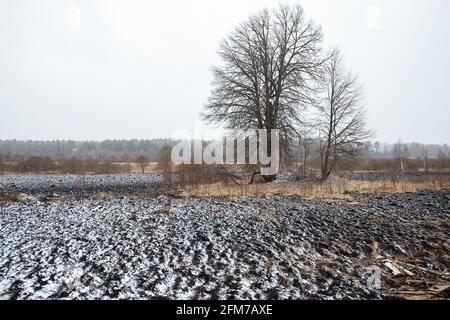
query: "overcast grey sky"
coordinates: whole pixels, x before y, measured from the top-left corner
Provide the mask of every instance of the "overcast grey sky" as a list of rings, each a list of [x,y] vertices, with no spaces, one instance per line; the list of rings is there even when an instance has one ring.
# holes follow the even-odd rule
[[[135,0],[1,0],[0,5],[0,139],[85,139],[170,137],[175,129],[191,130],[210,92],[211,65],[219,63],[217,51],[220,42],[241,21],[264,7],[276,7],[280,1],[220,0],[141,1]],[[450,101],[448,97],[450,68],[450,0],[370,0],[304,0],[282,2],[301,4],[310,18],[323,27],[326,47],[337,46],[342,50],[347,66],[358,75],[364,90],[369,126],[377,131],[376,140],[394,143],[400,136],[403,140],[430,143],[450,143]]]

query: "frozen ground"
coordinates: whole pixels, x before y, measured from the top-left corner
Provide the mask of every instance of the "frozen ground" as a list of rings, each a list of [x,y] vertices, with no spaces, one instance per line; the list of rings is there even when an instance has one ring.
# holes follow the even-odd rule
[[[351,199],[330,201],[306,200],[293,196],[285,197],[226,199],[189,199],[173,197],[145,198],[125,195],[100,201],[88,197],[81,202],[71,198],[56,201],[0,202],[0,299],[153,299],[167,298],[172,299],[310,299],[353,298],[376,299],[396,296],[397,282],[383,261],[404,261],[413,257],[418,269],[407,268],[422,278],[428,273],[439,275],[439,282],[448,283],[450,233],[449,228],[450,206],[450,192],[429,192],[410,194],[352,195]],[[381,267],[382,289],[370,290],[366,284],[370,273],[367,268],[375,265]],[[30,191],[26,186],[35,184],[20,178],[14,183],[24,185],[22,192]],[[372,259],[374,242],[378,243],[379,259]],[[441,290],[440,296],[448,299],[448,290]]]

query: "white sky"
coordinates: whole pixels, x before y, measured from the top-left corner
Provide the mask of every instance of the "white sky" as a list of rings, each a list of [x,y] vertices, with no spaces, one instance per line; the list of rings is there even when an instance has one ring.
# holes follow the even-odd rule
[[[211,65],[219,63],[216,53],[220,42],[241,21],[264,7],[276,7],[280,1],[216,0],[145,1],[129,0],[1,0],[0,5],[0,139],[85,139],[170,137],[176,129],[192,130],[211,89]],[[364,89],[369,126],[376,131],[378,141],[393,142],[399,139],[429,143],[450,143],[450,101],[448,97],[450,68],[450,0],[413,1],[387,0],[302,0],[282,3],[300,3],[312,19],[323,27],[326,47],[340,46],[348,67],[357,74]]]

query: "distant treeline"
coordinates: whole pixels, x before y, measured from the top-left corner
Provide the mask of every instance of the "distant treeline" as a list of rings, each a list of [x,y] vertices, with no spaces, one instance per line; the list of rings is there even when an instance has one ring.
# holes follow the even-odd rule
[[[103,173],[128,172],[137,170],[133,163],[142,166],[149,162],[159,162],[161,148],[165,146],[173,146],[176,142],[169,139],[154,139],[152,140],[106,140],[101,142],[61,140],[51,141],[32,141],[0,140],[0,172],[51,172],[74,173],[84,172]],[[427,145],[416,143],[408,143],[386,144],[367,142],[362,156],[344,161],[337,165],[336,170],[388,170],[419,170],[450,169],[450,153],[447,145]],[[308,168],[319,169],[320,165],[320,141],[312,140],[307,144],[299,144],[295,146],[292,158],[288,158],[282,163],[282,167],[299,166],[305,173]]]
[[[151,159],[156,159],[159,151],[164,145],[168,145],[172,146],[176,143],[170,139],[152,139],[142,140],[135,139],[131,140],[105,140],[100,142],[96,141],[80,141],[66,140],[38,141],[0,140],[0,156],[5,161],[19,161],[33,156],[48,157],[55,160],[64,159],[75,157],[82,159],[104,159],[123,162],[132,161],[139,155],[144,155]],[[437,159],[440,157],[450,157],[450,147],[446,144],[441,145],[435,144],[422,144],[413,142],[401,144],[407,148],[407,158],[412,159],[420,158],[425,156],[429,159]],[[394,151],[396,144],[392,144],[376,142],[367,142],[365,157],[384,159],[390,159],[397,158]],[[315,149],[313,145],[311,148]]]
[[[439,145],[435,145],[415,143],[403,143],[401,140],[394,144],[381,143],[377,142],[366,142],[361,155],[357,157],[345,159],[336,165],[336,170],[352,170],[375,171],[404,171],[431,170],[450,169],[450,150],[447,144]],[[300,161],[304,171],[307,167],[316,168],[320,168],[320,141],[313,140],[299,145],[296,150],[296,155]]]
[[[368,142],[367,154],[366,155],[373,158],[386,159],[391,159],[396,157],[395,148],[402,145],[405,149],[407,154],[407,158],[412,159],[422,158],[425,157],[429,159],[437,159],[441,157],[450,157],[450,147],[446,144],[423,144],[415,142],[408,143],[404,143],[400,141],[394,144],[375,142]]]
[[[81,159],[76,157],[72,157],[62,160],[56,161],[49,157],[32,156],[16,162],[4,162],[0,156],[0,172],[20,172],[27,173],[31,172],[42,173],[48,172],[67,173],[73,174],[78,173],[126,173],[132,171],[132,166],[128,163],[121,163],[113,162],[110,160],[88,159]]]
[[[90,159],[106,160],[118,162],[124,162],[133,161],[138,155],[143,155],[151,159],[156,159],[159,151],[164,145],[174,145],[173,141],[169,139],[162,139],[142,140],[135,139],[131,140],[105,140],[100,142],[94,141],[74,141],[70,140],[36,141],[0,140],[0,156],[5,161],[14,162],[21,161],[30,157],[47,157],[56,161],[67,159],[74,157],[85,160]]]

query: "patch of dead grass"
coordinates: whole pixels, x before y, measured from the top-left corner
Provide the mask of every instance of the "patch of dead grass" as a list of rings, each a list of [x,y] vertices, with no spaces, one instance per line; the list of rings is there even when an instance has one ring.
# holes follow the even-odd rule
[[[194,186],[187,186],[180,189],[180,195],[184,197],[223,197],[236,198],[244,196],[250,196],[263,198],[271,196],[282,195],[287,196],[294,195],[309,199],[323,199],[330,201],[344,200],[352,204],[354,203],[349,193],[353,192],[364,193],[395,193],[416,192],[422,190],[441,190],[450,188],[450,181],[444,181],[415,182],[401,181],[393,183],[389,180],[375,181],[363,181],[349,180],[342,178],[327,182],[284,182],[261,184],[230,184],[220,183],[201,184]]]
[[[0,197],[0,202],[19,202],[20,198],[21,198],[21,194],[17,193],[18,194],[2,195]]]
[[[19,202],[36,201],[36,199],[32,196],[30,196],[24,193],[13,193],[15,194],[1,195],[0,198],[0,202]]]
[[[394,183],[389,180],[371,181],[365,181],[349,180],[346,182],[347,190],[362,193],[381,193],[385,192],[390,193],[396,193],[417,192],[423,190],[441,190],[450,188],[450,181],[445,181],[437,179],[430,181],[425,182],[421,182],[399,181]]]
[[[104,192],[96,192],[93,194],[93,198],[96,200],[105,200],[109,198],[109,197],[108,193]]]
[[[180,190],[180,194],[185,197],[227,197],[234,198],[244,196],[252,196],[261,198],[279,195],[286,195],[284,196],[295,195],[309,198],[322,198],[345,199],[350,197],[342,192],[338,192],[332,188],[325,184],[320,184],[306,185],[298,183],[286,183],[264,184],[247,184],[243,185],[233,184],[214,183],[212,184],[204,184],[196,186],[189,186]]]
[[[159,208],[154,211],[154,213],[165,214],[170,213],[171,209],[170,207],[161,207],[163,208]]]

